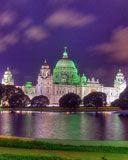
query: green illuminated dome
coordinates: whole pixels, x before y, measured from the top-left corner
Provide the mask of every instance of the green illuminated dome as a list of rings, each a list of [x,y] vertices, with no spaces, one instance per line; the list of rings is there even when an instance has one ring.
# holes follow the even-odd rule
[[[80,83],[80,76],[78,75],[78,71],[73,61],[68,58],[67,48],[65,46],[65,51],[64,51],[62,59],[59,60],[56,65],[53,71],[53,82],[56,84],[65,84],[70,85],[74,84],[79,85]]]
[[[87,78],[84,73],[81,78],[81,85],[86,85],[87,81]]]
[[[63,67],[66,68],[64,67],[72,68],[76,68],[74,62],[72,60],[68,59],[62,59],[58,61],[56,65],[56,67]]]
[[[25,85],[25,87],[32,87],[33,86],[32,82],[26,82]]]

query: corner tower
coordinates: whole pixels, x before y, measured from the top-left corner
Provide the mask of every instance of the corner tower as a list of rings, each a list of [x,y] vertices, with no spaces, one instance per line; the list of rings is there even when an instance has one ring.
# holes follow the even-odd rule
[[[118,92],[119,95],[126,87],[126,81],[122,72],[120,68],[116,76],[114,83],[114,87]]]
[[[67,51],[67,47],[65,47],[64,50],[62,59],[59,60],[56,65],[53,71],[53,83],[56,84],[72,85],[79,85],[81,81],[80,78],[79,74],[78,76],[78,71],[73,61],[69,59]]]
[[[9,68],[8,66],[3,76],[2,80],[2,84],[7,85],[14,85],[14,81],[12,73]]]
[[[36,92],[36,94],[39,95],[44,95],[48,97],[49,99],[50,91],[51,88],[50,88],[52,85],[52,78],[50,66],[48,64],[46,60],[45,60],[43,65],[42,66],[40,70],[40,72],[38,76],[38,81],[37,79],[38,83],[37,81]]]

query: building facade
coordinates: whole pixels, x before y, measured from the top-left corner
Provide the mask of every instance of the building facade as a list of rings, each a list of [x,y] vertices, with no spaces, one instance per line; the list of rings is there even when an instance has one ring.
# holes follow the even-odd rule
[[[82,75],[82,77],[79,73],[77,68],[76,67],[74,62],[68,57],[67,48],[65,48],[63,55],[63,57],[57,62],[55,67],[53,70],[53,74],[51,73],[51,69],[49,65],[47,63],[45,59],[45,61],[41,68],[40,72],[38,76],[38,82],[36,86],[36,95],[46,95],[49,99],[51,104],[58,104],[59,99],[64,95],[68,93],[72,92],[77,94],[82,98],[92,92],[97,91],[106,93],[107,97],[107,100],[108,104],[119,97],[119,95],[126,87],[126,81],[122,72],[119,70],[115,78],[113,87],[104,87],[103,84],[100,83],[98,79],[96,81],[94,77],[90,78],[92,79],[87,78],[85,74]]]
[[[35,96],[42,95],[44,95],[48,97],[50,101],[50,104],[54,105],[58,105],[59,99],[64,95],[68,93],[75,93],[79,95],[82,98],[90,93],[95,91],[102,92],[106,93],[107,97],[107,103],[109,104],[113,101],[118,98],[120,93],[126,88],[126,81],[123,74],[121,70],[119,70],[115,78],[113,87],[106,87],[93,77],[91,79],[87,78],[85,74],[81,75],[79,73],[78,69],[77,69],[75,64],[69,57],[67,51],[67,50],[66,46],[62,57],[56,64],[53,72],[45,59],[44,63],[41,68],[39,73],[36,86],[33,86],[31,82],[27,82],[25,85],[21,87],[26,94],[31,98]],[[7,67],[7,70],[4,75],[2,80],[2,84],[8,84],[13,85],[14,83],[13,77],[11,72]]]

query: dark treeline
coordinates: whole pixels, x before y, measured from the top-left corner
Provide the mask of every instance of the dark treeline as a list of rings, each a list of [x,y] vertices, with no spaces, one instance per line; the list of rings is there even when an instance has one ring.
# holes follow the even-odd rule
[[[0,98],[2,107],[13,107],[11,108],[20,107],[45,107],[49,105],[50,103],[49,98],[44,95],[36,96],[30,100],[30,99],[27,94],[26,96],[25,94],[21,88],[11,85],[4,85],[0,84]],[[93,92],[89,94],[81,99],[82,98],[78,95],[74,93],[70,93],[66,94],[59,99],[59,106],[62,107],[71,109],[75,109],[80,107],[80,105],[82,105],[86,107],[93,107],[97,108],[99,107],[103,107],[107,105],[107,97],[105,93],[101,92]],[[112,101],[111,106],[116,107],[120,107],[123,109],[127,109],[128,107],[128,87],[120,94],[119,99],[116,99],[113,103]]]
[[[49,105],[49,101],[47,97],[42,95],[40,96],[38,96],[34,97],[31,101],[30,99],[27,94],[26,96],[22,89],[13,85],[4,85],[0,84],[0,98],[2,107],[9,107],[13,108],[17,107],[19,108],[26,107],[30,106],[29,107],[33,106],[31,107],[45,107]]]
[[[126,89],[120,94],[119,99],[117,99],[113,102],[110,104],[114,107],[121,107],[119,108],[126,110],[124,109],[128,109],[128,87],[126,87]]]

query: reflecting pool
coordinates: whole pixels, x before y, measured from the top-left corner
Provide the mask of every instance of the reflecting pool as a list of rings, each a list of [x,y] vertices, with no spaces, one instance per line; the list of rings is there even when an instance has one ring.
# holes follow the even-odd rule
[[[20,136],[25,137],[40,138],[61,139],[85,140],[128,140],[128,116],[122,117],[117,114],[113,112],[93,113],[65,113],[43,112],[21,112],[15,113],[5,112],[1,112],[0,115],[0,134],[3,135]]]

